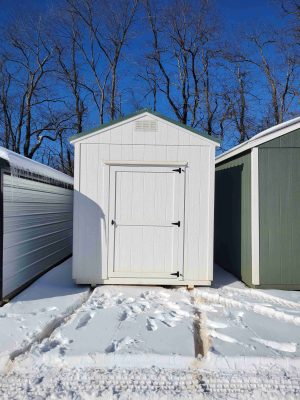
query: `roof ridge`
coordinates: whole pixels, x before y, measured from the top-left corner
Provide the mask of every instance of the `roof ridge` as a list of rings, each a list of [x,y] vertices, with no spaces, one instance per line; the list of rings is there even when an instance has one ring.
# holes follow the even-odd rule
[[[95,133],[110,126],[111,126],[147,112],[155,116],[164,120],[201,136],[207,139],[215,142],[220,144],[220,140],[207,134],[200,132],[194,128],[168,117],[156,111],[153,111],[149,108],[144,108],[135,112],[111,121],[102,124],[96,128],[83,132],[74,135],[69,138],[70,142],[86,136],[90,134]]]

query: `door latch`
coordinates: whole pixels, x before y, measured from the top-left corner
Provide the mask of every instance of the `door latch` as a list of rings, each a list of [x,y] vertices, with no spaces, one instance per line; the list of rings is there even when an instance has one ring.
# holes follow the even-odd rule
[[[172,223],[172,225],[178,225],[176,226],[180,227],[180,221]]]
[[[183,172],[183,169],[180,167],[176,169],[173,169],[172,171],[180,173]]]
[[[178,279],[180,276],[184,276],[181,274],[180,273],[178,270],[176,273],[172,273],[169,275],[176,276]]]

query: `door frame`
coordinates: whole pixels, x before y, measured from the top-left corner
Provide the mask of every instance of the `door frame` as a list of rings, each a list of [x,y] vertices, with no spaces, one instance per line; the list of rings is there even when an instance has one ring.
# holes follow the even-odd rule
[[[111,224],[112,214],[115,210],[115,203],[112,210],[111,203],[111,198],[115,202],[116,187],[115,179],[112,183],[112,174],[116,171],[114,167],[128,167],[138,168],[153,167],[156,169],[157,167],[176,168],[174,167],[180,168],[184,178],[178,189],[182,189],[183,193],[181,197],[182,207],[182,215],[181,228],[178,234],[178,242],[182,243],[180,255],[178,257],[181,261],[180,265],[177,266],[180,273],[179,277],[171,275],[166,277],[166,273],[156,273],[154,278],[152,273],[145,273],[140,277],[136,276],[133,278],[151,279],[158,279],[182,281],[184,280],[184,246],[185,212],[186,178],[185,180],[186,167],[188,167],[188,163],[184,161],[107,161],[103,163],[108,167],[108,222],[108,233],[107,256],[107,279],[129,279],[134,277],[131,272],[123,272],[122,274],[114,272],[115,238],[115,227]]]

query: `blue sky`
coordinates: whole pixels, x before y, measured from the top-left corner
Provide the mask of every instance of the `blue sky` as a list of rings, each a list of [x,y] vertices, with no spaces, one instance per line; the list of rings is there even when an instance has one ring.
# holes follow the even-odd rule
[[[227,21],[228,24],[244,25],[246,21],[248,24],[263,22],[261,23],[269,22],[273,22],[276,20],[279,24],[281,20],[278,10],[278,6],[275,7],[275,1],[269,0],[225,0],[224,1],[218,0],[216,4],[221,13]],[[277,3],[279,4],[279,0]]]
[[[251,29],[257,26],[262,26],[266,27],[270,24],[280,27],[284,22],[280,8],[280,0],[215,0],[216,9],[223,26],[223,39],[228,42],[239,43],[240,33],[242,31]],[[133,41],[129,44],[129,51],[126,55],[127,59],[127,63],[122,71],[123,76],[129,76],[124,81],[125,88],[124,93],[124,106],[122,111],[126,114],[134,110],[129,93],[130,89],[138,93],[140,82],[132,81],[132,75],[127,72],[128,68],[135,68],[136,62],[142,62],[144,51],[143,40],[151,40],[150,36],[147,37],[143,28],[143,19],[140,23],[141,28]],[[62,0],[0,0],[0,23],[4,29],[7,22],[11,19],[13,20],[16,15],[21,16],[25,12],[29,10],[42,12],[48,8],[55,8],[62,4]],[[165,100],[161,95],[159,98],[158,111],[168,114],[171,117],[175,117]],[[84,130],[91,128],[98,124],[98,119],[92,108],[89,112],[89,117]],[[260,94],[261,87],[254,83],[254,88],[255,92]],[[259,113],[260,109],[256,109],[255,112]],[[172,4],[172,0],[163,0],[168,1]],[[98,0],[100,4],[102,0]],[[264,93],[260,95],[263,97]]]
[[[225,17],[229,24],[233,23],[239,25],[243,25],[245,22],[250,23],[254,21],[259,22],[272,21],[276,20],[280,23],[281,18],[278,14],[277,9],[278,0],[222,0],[216,0],[215,3],[221,14]],[[43,10],[49,6],[59,4],[59,0],[0,0],[0,16],[1,20],[11,15],[15,11],[23,7],[27,9],[32,7],[36,9]]]

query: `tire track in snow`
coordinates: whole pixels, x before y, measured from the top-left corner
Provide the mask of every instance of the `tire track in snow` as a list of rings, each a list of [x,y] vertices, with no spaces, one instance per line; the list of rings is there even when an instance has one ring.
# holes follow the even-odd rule
[[[219,371],[163,369],[159,368],[143,369],[127,369],[115,368],[111,369],[87,368],[60,369],[45,367],[36,371],[29,371],[25,375],[14,372],[0,381],[0,397],[4,400],[27,400],[52,398],[85,400],[83,399],[111,399],[136,400],[199,399],[241,399],[245,400],[260,399],[266,400],[273,399],[283,399],[290,400],[299,398],[300,392],[300,377],[297,371],[288,373],[277,367],[259,368],[252,371],[225,370]]]
[[[4,370],[4,374],[9,373],[13,368],[17,358],[22,356],[29,352],[35,344],[37,344],[48,338],[52,335],[54,331],[62,326],[68,322],[72,317],[89,299],[94,291],[89,290],[85,294],[84,292],[77,301],[68,308],[60,315],[52,319],[44,326],[42,330],[35,335],[31,340],[26,342],[20,347],[9,354],[9,359]]]
[[[249,311],[271,318],[275,319],[296,325],[296,326],[300,326],[300,317],[292,315],[287,314],[284,312],[272,309],[263,305],[258,304],[254,304],[246,301],[242,302],[226,297],[217,293],[212,293],[198,290],[195,296],[196,302],[203,298],[206,302],[218,304],[228,307],[232,307]]]
[[[253,298],[258,300],[267,301],[273,304],[275,304],[279,306],[285,306],[292,309],[299,309],[300,311],[300,304],[296,302],[288,300],[263,292],[250,288],[244,289],[229,287],[224,287],[223,289],[224,291],[240,293],[248,297]]]

